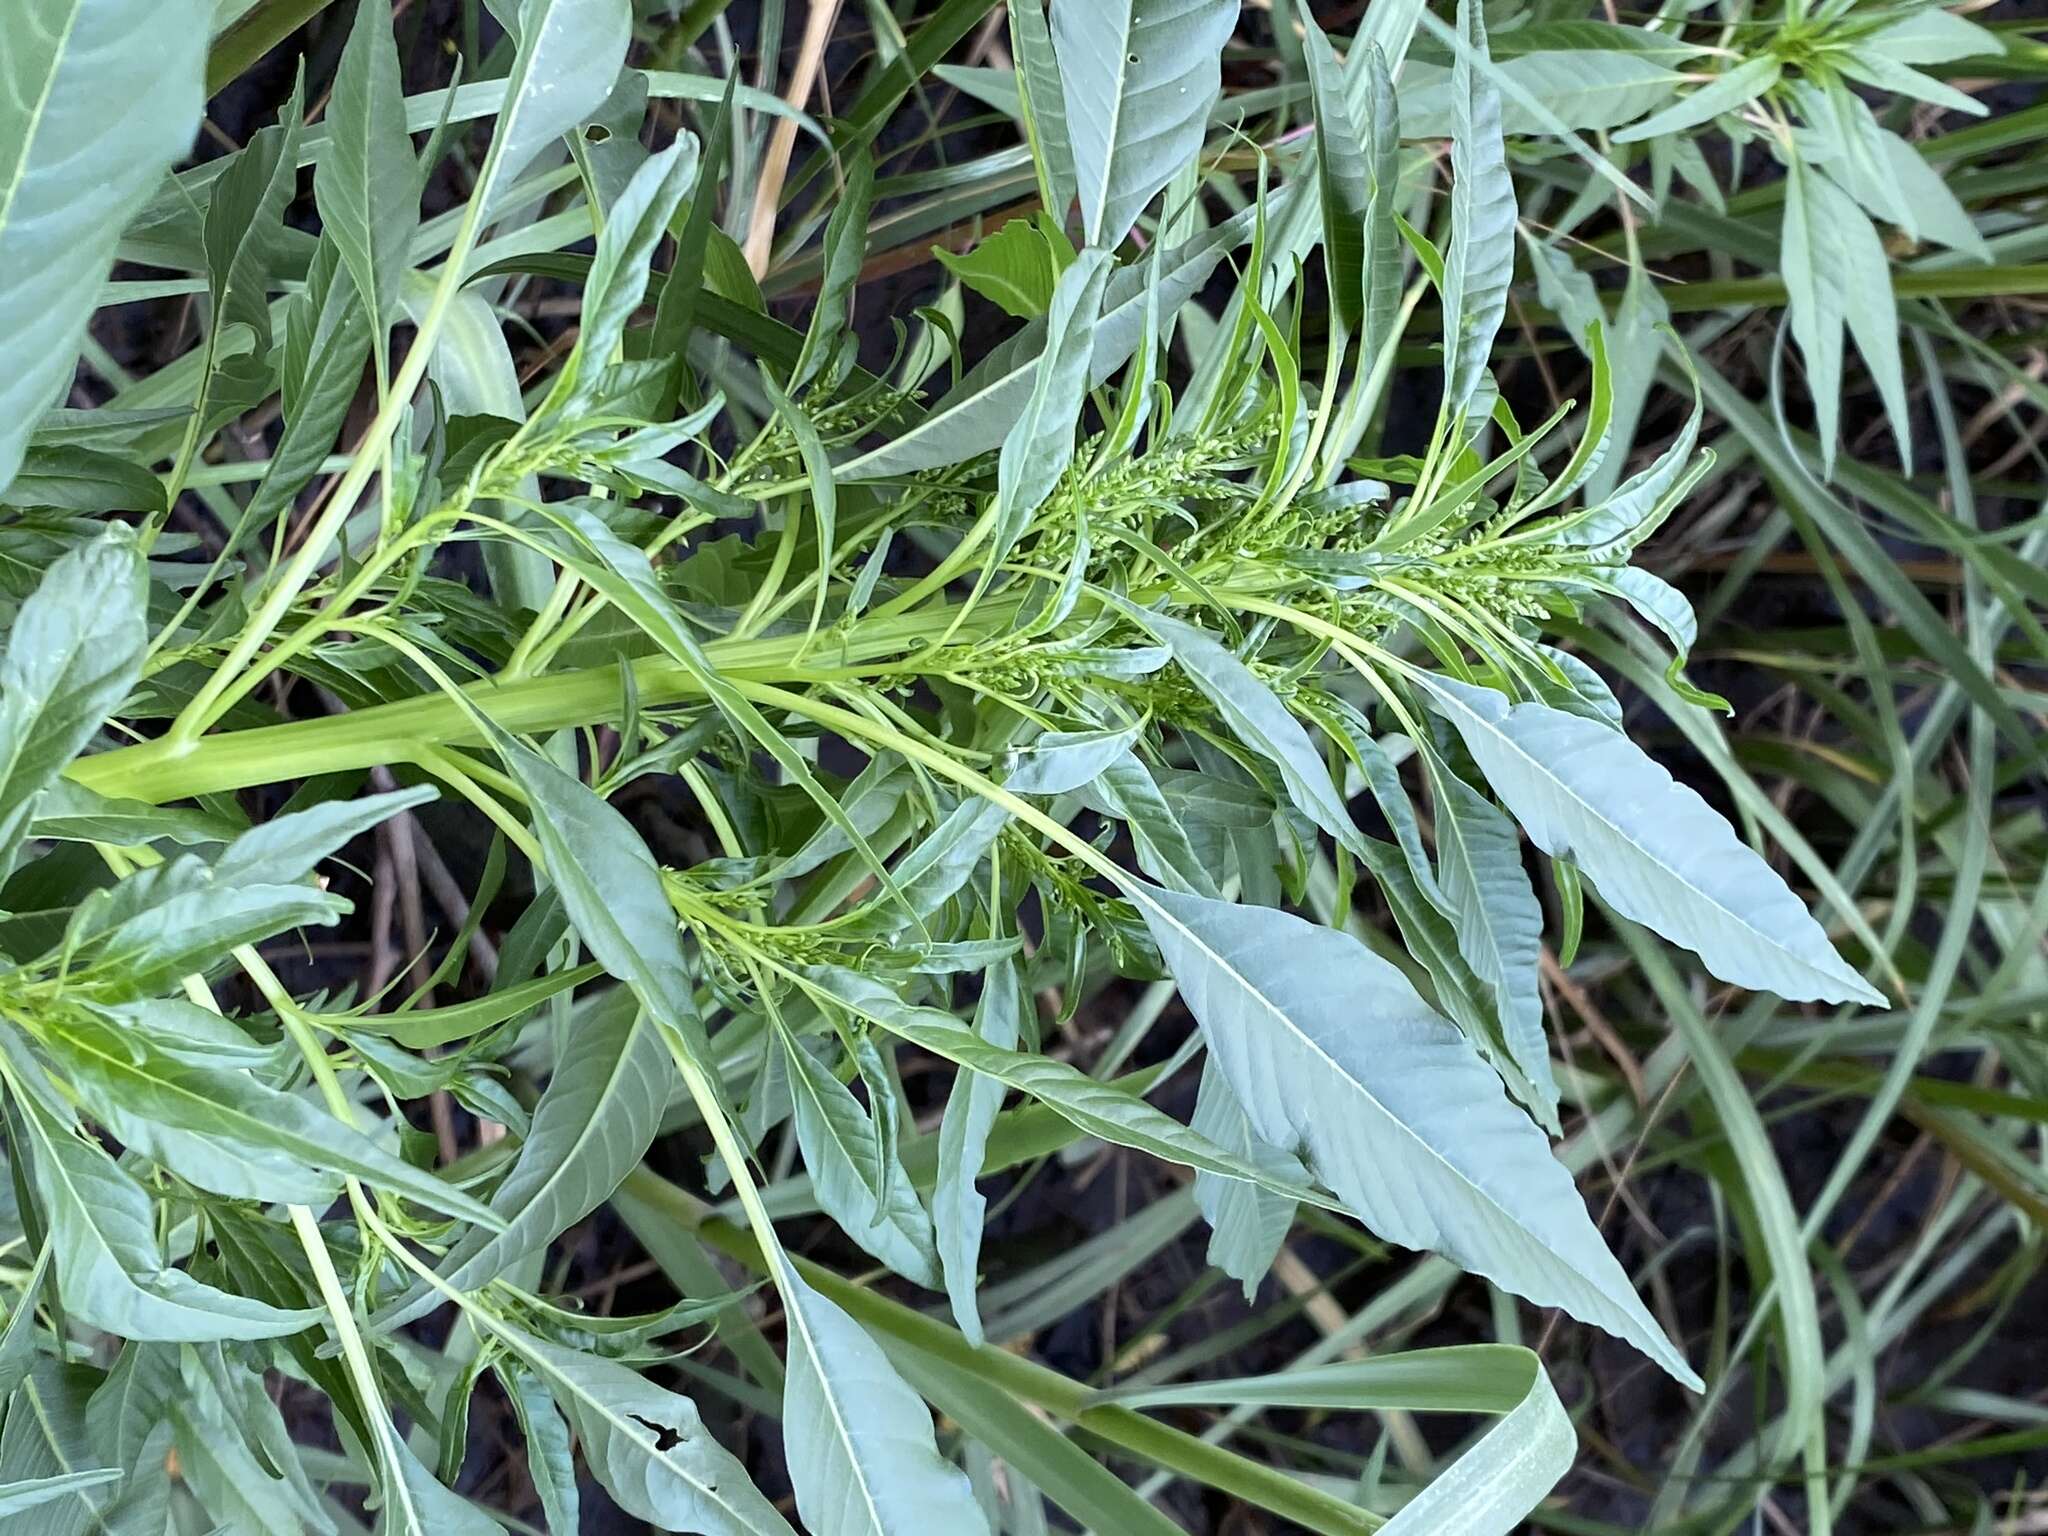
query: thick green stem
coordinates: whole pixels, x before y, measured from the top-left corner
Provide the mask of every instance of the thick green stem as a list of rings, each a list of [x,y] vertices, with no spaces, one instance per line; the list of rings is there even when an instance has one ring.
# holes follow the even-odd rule
[[[74,781],[103,794],[158,803],[319,774],[415,760],[422,747],[481,744],[482,738],[462,702],[433,693],[342,715],[210,735],[193,741],[160,738],[75,761],[66,771]],[[712,642],[705,651],[719,674],[735,681],[798,682],[844,670],[887,671],[886,662],[947,627],[951,609],[867,621],[838,648],[814,642],[805,663],[795,660],[804,643],[801,635]],[[514,733],[538,733],[606,718],[618,708],[623,693],[619,667],[605,666],[503,683],[487,679],[464,690],[475,707]],[[629,662],[642,706],[674,704],[702,695],[689,673],[663,656],[650,656]],[[1016,619],[1017,600],[988,604],[962,632],[969,640],[999,633]]]

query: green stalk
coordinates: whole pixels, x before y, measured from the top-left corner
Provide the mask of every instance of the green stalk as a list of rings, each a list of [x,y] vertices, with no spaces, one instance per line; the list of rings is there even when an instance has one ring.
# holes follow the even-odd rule
[[[334,0],[262,0],[239,18],[214,41],[208,57],[205,88],[209,98],[239,77],[265,55],[330,5]]]

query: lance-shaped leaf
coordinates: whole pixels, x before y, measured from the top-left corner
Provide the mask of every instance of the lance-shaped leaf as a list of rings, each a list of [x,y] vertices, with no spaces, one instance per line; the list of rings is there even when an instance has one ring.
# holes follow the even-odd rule
[[[1130,883],[1129,889],[1256,1134],[1276,1147],[1301,1150],[1312,1169],[1379,1236],[1405,1246],[1433,1251],[1540,1305],[1556,1306],[1633,1344],[1689,1386],[1699,1381],[1652,1319],[1593,1225],[1569,1173],[1551,1155],[1540,1130],[1508,1100],[1499,1079],[1466,1038],[1425,1004],[1400,971],[1348,936],[1273,908],[1244,906]]]
[[[583,122],[612,92],[632,34],[629,0],[523,0],[517,12],[516,33],[518,43],[486,162],[470,195],[478,218],[486,216],[493,201],[549,143]]]
[[[308,1203],[330,1199],[340,1190],[340,1175],[352,1175],[467,1221],[493,1222],[487,1208],[434,1175],[397,1157],[301,1097],[272,1089],[247,1073],[212,1069],[180,1061],[119,1028],[114,1018],[83,1014],[63,1020],[50,1030],[50,1049],[97,1118],[127,1146],[140,1150],[204,1188],[246,1199]]]
[[[1015,75],[1024,123],[1049,196],[1046,203],[1056,223],[1064,225],[1066,214],[1077,196],[1077,182],[1071,134],[1067,122],[1067,110],[1052,40],[1041,0],[1020,0],[1009,8],[1015,54]]]
[[[1212,1229],[1207,1255],[1209,1262],[1242,1284],[1247,1303],[1255,1301],[1257,1289],[1286,1238],[1297,1209],[1296,1201],[1244,1182],[1198,1172],[1195,1184],[1195,1197]],[[1232,1153],[1269,1169],[1278,1180],[1299,1181],[1303,1176],[1297,1158],[1260,1140],[1212,1055],[1204,1061],[1191,1128]]]
[[[49,1223],[60,1295],[68,1312],[92,1326],[128,1339],[176,1342],[271,1338],[300,1331],[318,1318],[318,1311],[286,1311],[206,1285],[168,1264],[156,1236],[156,1210],[148,1194],[96,1143],[85,1139],[42,1104],[24,1096],[21,1114],[33,1152],[35,1177]]]
[[[872,158],[863,149],[853,155],[826,229],[820,285],[800,355],[790,375],[789,390],[798,392],[825,373],[835,356],[849,325],[851,307],[866,250],[874,181]]]
[[[595,1355],[562,1348],[494,1318],[479,1324],[531,1371],[575,1429],[591,1472],[626,1512],[666,1530],[700,1532],[708,1536],[791,1536],[790,1526],[751,1483],[742,1465],[709,1434],[691,1400],[659,1387],[624,1366]]]
[[[576,350],[559,375],[541,414],[570,413],[595,394],[601,374],[613,363],[628,321],[645,296],[652,258],[696,172],[696,142],[686,134],[662,152],[644,161],[607,216],[585,284],[582,309],[582,327]]]
[[[279,816],[236,837],[214,863],[212,874],[216,884],[285,884],[301,879],[356,837],[397,814],[436,799],[439,793],[433,786],[420,786],[351,800],[331,801],[309,809]]]
[[[988,1139],[1006,1092],[1002,1082],[965,1067],[957,1072],[940,1127],[938,1174],[933,1194],[933,1214],[945,1285],[958,1327],[977,1346],[984,1340],[978,1304],[978,1262],[987,1203],[975,1187],[984,1163]],[[988,1046],[1014,1051],[1021,1039],[1023,1011],[1028,1004],[1014,963],[1006,959],[987,969],[974,1030]]]
[[[787,1313],[788,1359],[783,1418],[786,1453],[801,1518],[813,1536],[902,1536],[941,1531],[951,1536],[988,1536],[988,1526],[965,1476],[938,1454],[929,1410],[890,1365],[882,1351],[848,1314],[805,1282],[778,1248],[767,1255]]]
[[[118,1481],[125,1475],[119,1466],[89,1469],[0,1483],[0,1517],[13,1516],[60,1499],[80,1496],[87,1490]]]
[[[1357,851],[1359,836],[1343,798],[1307,732],[1266,684],[1239,658],[1207,631],[1169,616],[1141,609],[1119,599],[1119,607],[1172,649],[1176,662],[1219,712],[1238,739],[1275,765],[1295,807],[1338,841]]]
[[[1063,1061],[998,1046],[970,1030],[949,1013],[907,1004],[886,986],[842,967],[816,966],[805,976],[821,993],[907,1042],[1029,1095],[1078,1128],[1102,1140],[1221,1177],[1255,1185],[1287,1198],[1331,1205],[1329,1197],[1284,1174],[1231,1153],[1129,1091],[1091,1077]]]
[[[820,1205],[857,1244],[905,1277],[930,1288],[939,1284],[939,1268],[931,1222],[899,1160],[898,1151],[845,1085],[796,1041],[789,1041],[786,1050],[799,1144]],[[874,1172],[878,1165],[886,1169],[878,1186]]]
[[[66,388],[121,231],[167,170],[190,146],[203,106],[202,77],[214,10],[207,0],[60,0],[9,8],[0,53],[0,492],[12,481],[37,420]]]
[[[1578,865],[1615,910],[1697,953],[1710,971],[1728,981],[1793,999],[1886,1003],[1884,998],[1843,961],[1802,902],[1718,814],[1621,734],[1594,721],[1535,702],[1512,703],[1496,690],[1418,673],[1432,706],[1456,727],[1487,780],[1542,850]]]
[[[1449,244],[1441,284],[1444,315],[1444,420],[1459,423],[1489,363],[1494,340],[1503,318],[1514,265],[1516,210],[1513,182],[1507,170],[1498,93],[1472,59],[1485,57],[1485,27],[1479,7],[1470,0],[1459,0],[1459,25],[1470,50],[1460,50],[1452,70],[1452,176]]]
[[[516,1162],[492,1196],[490,1207],[503,1230],[471,1229],[442,1260],[438,1270],[446,1284],[466,1292],[478,1289],[522,1258],[539,1250],[602,1203],[637,1164],[654,1140],[677,1074],[659,1030],[629,990],[620,989],[579,1018],[572,1049],[567,1051],[535,1108],[532,1123]],[[422,1281],[375,1319],[380,1328],[397,1327],[435,1305],[438,1293]]]
[[[1366,253],[1366,225],[1375,201],[1375,152],[1393,152],[1395,145],[1375,142],[1368,148],[1368,129],[1359,119],[1347,87],[1346,72],[1321,28],[1303,11],[1305,53],[1316,126],[1317,173],[1323,208],[1323,239],[1333,302],[1348,331],[1357,334],[1364,316]],[[1384,234],[1395,234],[1389,221]]]
[[[326,115],[329,133],[315,168],[315,193],[325,231],[338,247],[381,346],[384,329],[396,313],[409,244],[418,221],[418,173],[406,124],[402,83],[388,0],[361,0],[336,75]]]
[[[1554,1131],[1557,1127],[1557,1094],[1544,1027],[1538,981],[1543,914],[1522,862],[1519,838],[1513,824],[1486,798],[1445,767],[1432,761],[1431,781],[1437,790],[1436,827],[1440,887],[1449,903],[1460,954],[1492,995],[1495,1016],[1508,1052],[1538,1096],[1539,1118]]]
[[[1084,4],[1056,4],[1051,8],[1052,34],[1062,82],[1087,241],[1106,250],[1121,242],[1145,207],[1201,149],[1209,112],[1221,91],[1220,57],[1237,21],[1238,0],[1094,0]]]

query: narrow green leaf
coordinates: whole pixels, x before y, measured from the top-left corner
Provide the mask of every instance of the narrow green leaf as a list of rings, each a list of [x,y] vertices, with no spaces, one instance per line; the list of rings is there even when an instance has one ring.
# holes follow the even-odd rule
[[[1074,460],[1076,429],[1089,385],[1096,323],[1112,258],[1104,251],[1086,250],[1058,278],[1046,319],[1046,338],[1026,406],[1003,440],[998,462],[998,485],[990,547],[977,588],[985,587],[1032,517]]]
[[[1353,844],[1359,835],[1325,763],[1302,726],[1257,675],[1208,632],[1174,618],[1119,601],[1119,606],[1171,649],[1180,667],[1216,708],[1240,740],[1275,765],[1295,807],[1341,843]]]
[[[800,391],[823,375],[833,362],[850,323],[850,312],[865,254],[874,187],[873,162],[865,151],[854,153],[826,228],[821,280],[804,343],[788,385],[792,392]]]
[[[601,375],[614,361],[628,321],[645,296],[652,258],[696,173],[696,143],[686,134],[663,151],[648,158],[634,175],[607,216],[584,287],[581,331],[574,356],[558,376],[542,413],[573,416],[595,396]]]
[[[0,1483],[0,1517],[15,1515],[37,1507],[121,1480],[125,1474],[119,1466],[81,1470],[44,1477]]]
[[[353,839],[403,811],[434,801],[439,793],[432,785],[324,804],[277,817],[234,838],[213,864],[213,880],[219,884],[288,884],[308,876],[321,861],[332,856]]]
[[[1502,80],[1513,83],[1528,103],[1506,94],[1502,104],[1502,128],[1507,135],[1552,136],[1555,124],[1582,131],[1609,129],[1630,122],[1669,101],[1683,77],[1666,62],[1643,52],[1599,49],[1535,50],[1492,61]],[[1454,115],[1451,70],[1412,62],[1403,73],[1400,106],[1401,135],[1408,139],[1445,137],[1450,133]]]
[[[1052,39],[1041,0],[1020,0],[1009,8],[1015,54],[1014,78],[1020,94],[1019,106],[1045,186],[1047,208],[1062,227],[1078,193],[1077,172],[1065,98]]]
[[[1212,1229],[1207,1259],[1242,1285],[1247,1304],[1255,1304],[1257,1291],[1292,1226],[1297,1207],[1293,1201],[1259,1186],[1198,1172],[1195,1184],[1195,1197]],[[1259,1139],[1213,1055],[1204,1061],[1191,1128],[1232,1154],[1267,1169],[1277,1180],[1300,1182],[1306,1177],[1296,1157]]]
[[[418,173],[405,124],[402,83],[388,0],[360,0],[335,78],[327,110],[328,138],[315,168],[315,194],[326,234],[335,241],[379,338],[398,311],[401,278],[408,266],[408,248],[418,221]]]
[[[913,1282],[934,1289],[941,1280],[931,1220],[898,1160],[898,1151],[843,1083],[796,1040],[784,1042],[799,1142],[820,1205],[858,1245]],[[874,1172],[878,1165],[886,1170],[879,1182]]]
[[[1329,1205],[1329,1200],[1301,1182],[1229,1153],[1127,1090],[1088,1076],[1069,1064],[1047,1056],[1000,1048],[962,1025],[952,1014],[906,1004],[889,988],[841,967],[817,966],[806,971],[806,979],[829,997],[903,1040],[1031,1096],[1071,1124],[1100,1139],[1224,1178],[1255,1184],[1287,1198]]]
[[[59,1290],[68,1313],[92,1326],[131,1340],[196,1341],[273,1338],[307,1328],[319,1317],[317,1310],[287,1311],[201,1283],[168,1265],[156,1237],[155,1209],[147,1193],[98,1146],[55,1118],[40,1104],[24,1099],[20,1103],[34,1152],[35,1178],[50,1226]]]
[[[1346,88],[1346,73],[1328,40],[1307,11],[1303,9],[1304,43],[1316,129],[1317,172],[1323,207],[1323,239],[1333,302],[1348,331],[1356,334],[1362,325],[1365,294],[1365,223],[1374,199],[1374,177],[1366,145],[1366,134],[1353,112]]]
[[[563,1348],[494,1319],[486,1327],[531,1370],[572,1425],[593,1475],[628,1514],[668,1530],[703,1532],[707,1536],[791,1536],[790,1526],[750,1481],[743,1466],[706,1430],[691,1400],[665,1390],[626,1367],[592,1354]]]
[[[1517,215],[1513,183],[1506,166],[1499,97],[1495,87],[1475,65],[1473,55],[1485,58],[1485,26],[1479,7],[1470,0],[1458,0],[1459,28],[1471,51],[1461,51],[1453,67],[1450,231],[1443,282],[1445,392],[1440,414],[1447,423],[1459,423],[1486,370],[1505,309],[1513,272]]]
[[[1432,782],[1437,792],[1435,827],[1441,888],[1449,901],[1460,954],[1492,995],[1495,1013],[1509,1054],[1538,1094],[1538,1118],[1554,1132],[1557,1128],[1557,1097],[1538,986],[1543,913],[1522,863],[1519,837],[1513,824],[1486,798],[1432,758]]]
[[[921,470],[962,462],[997,447],[1027,407],[1046,335],[1044,324],[1036,322],[984,358],[922,420],[894,436],[890,442],[842,462],[835,471],[843,481],[901,477]],[[1099,386],[1129,357],[1145,332],[1148,278],[1143,270],[1125,267],[1112,276],[1105,287],[1100,318],[1094,328],[1088,385]],[[1225,254],[1246,240],[1254,226],[1256,210],[1246,209],[1161,256],[1157,310],[1162,319],[1180,309],[1196,293]]]
[[[515,30],[518,45],[502,96],[490,150],[471,194],[472,217],[484,219],[503,190],[530,165],[541,150],[582,123],[610,93],[618,77],[630,39],[632,10],[627,0],[521,0]]]
[[[349,1174],[467,1221],[495,1224],[488,1209],[442,1180],[392,1154],[301,1097],[271,1089],[247,1073],[213,1069],[180,1062],[119,1030],[115,1019],[78,1014],[50,1030],[50,1049],[91,1110],[119,1139],[200,1185],[230,1196],[262,1201],[325,1202],[339,1192],[341,1174]]]
[[[1368,1360],[1317,1366],[1228,1381],[1206,1381],[1179,1387],[1111,1391],[1100,1398],[1126,1407],[1213,1405],[1310,1408],[1343,1412],[1436,1411],[1501,1415],[1499,1421],[1382,1527],[1387,1536],[1429,1536],[1454,1531],[1463,1536],[1512,1536],[1571,1468],[1577,1449],[1577,1434],[1537,1355],[1521,1347],[1492,1344],[1409,1351]]]
[[[978,1264],[987,1202],[975,1189],[986,1155],[987,1141],[1006,1092],[1001,1081],[963,1067],[957,1071],[941,1122],[937,1177],[932,1198],[938,1248],[946,1291],[960,1332],[977,1345],[984,1341],[978,1302]],[[1014,964],[1007,959],[988,968],[974,1022],[975,1033],[993,1048],[1015,1051],[1022,1037],[1023,1010],[1029,1006]]]
[[[1727,112],[1734,112],[1772,88],[1780,77],[1782,65],[1773,53],[1739,63],[1671,106],[1613,134],[1616,143],[1629,143],[1690,132]]]

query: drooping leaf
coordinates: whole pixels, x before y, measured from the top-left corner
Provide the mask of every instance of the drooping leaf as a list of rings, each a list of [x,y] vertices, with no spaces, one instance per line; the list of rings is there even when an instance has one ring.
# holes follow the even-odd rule
[[[965,1068],[957,1071],[941,1124],[938,1175],[931,1200],[946,1291],[960,1332],[977,1345],[983,1338],[978,1299],[978,1264],[987,1201],[976,1190],[990,1133],[1006,1092],[1000,1081]],[[982,1040],[998,1049],[1015,1050],[1021,1040],[1023,1011],[1028,1004],[1013,962],[1005,961],[987,969],[973,1027]]]
[[[273,1338],[305,1328],[319,1315],[315,1312],[283,1310],[254,1299],[226,1293],[168,1265],[156,1236],[154,1207],[147,1193],[99,1146],[59,1120],[44,1105],[24,1099],[22,1117],[33,1145],[36,1183],[50,1224],[59,1291],[69,1313],[89,1324],[131,1340],[196,1341]]]
[[[783,1411],[785,1445],[800,1516],[812,1536],[907,1536],[927,1529],[987,1536],[989,1529],[964,1475],[938,1454],[929,1411],[891,1366],[880,1348],[847,1313],[808,1284],[779,1250],[768,1255],[788,1318],[788,1359]]]
[[[1799,899],[1697,794],[1677,782],[1625,736],[1593,721],[1534,702],[1513,703],[1493,690],[1431,675],[1420,679],[1429,701],[1457,730],[1489,782],[1540,849],[1576,863],[1614,909],[1699,954],[1711,972],[1735,983],[1786,997],[1884,1004],[1884,998],[1843,961]]]
[[[799,1143],[821,1206],[857,1244],[907,1278],[927,1287],[937,1287],[940,1277],[931,1219],[901,1168],[898,1151],[848,1088],[798,1042],[790,1041],[786,1049]],[[878,1166],[885,1171],[878,1181],[874,1172]]]
[[[561,1531],[581,1530],[581,1503],[572,1432],[555,1399],[537,1373],[515,1359],[493,1362],[519,1425],[525,1449],[527,1471],[541,1504],[547,1529]],[[585,1434],[585,1444],[598,1444],[597,1435]]]
[[[1824,472],[1831,472],[1838,436],[1848,279],[1846,246],[1840,235],[1820,222],[1825,193],[1815,190],[1824,183],[1818,174],[1795,159],[1789,163],[1780,255],[1788,294],[1788,322],[1805,365],[1809,395],[1813,402]]]
[[[1195,1187],[1196,1198],[1212,1230],[1207,1253],[1208,1260],[1242,1285],[1248,1305],[1254,1302],[1260,1284],[1285,1240],[1297,1210],[1295,1203],[1259,1186],[1198,1172]],[[1298,1182],[1304,1175],[1297,1158],[1260,1140],[1213,1057],[1205,1059],[1191,1127],[1229,1152],[1269,1168],[1276,1178]]]
[[[1513,825],[1489,801],[1447,768],[1438,767],[1431,777],[1438,793],[1435,824],[1441,888],[1448,899],[1461,955],[1492,994],[1495,1014],[1510,1055],[1539,1095],[1539,1118],[1555,1130],[1557,1098],[1537,985],[1543,914],[1522,864],[1519,839]]]
[[[1130,888],[1219,1066],[1259,1138],[1279,1148],[1300,1150],[1315,1173],[1379,1236],[1405,1246],[1432,1250],[1540,1305],[1555,1305],[1634,1344],[1682,1382],[1698,1387],[1698,1380],[1652,1319],[1590,1220],[1568,1172],[1550,1156],[1540,1130],[1509,1102],[1493,1072],[1460,1033],[1426,1006],[1399,971],[1348,936],[1282,912],[1134,885]]]
[[[274,1090],[247,1073],[212,1069],[179,1061],[121,1033],[115,1019],[81,1013],[50,1030],[50,1047],[71,1081],[84,1090],[90,1111],[128,1146],[141,1150],[203,1188],[247,1199],[321,1204],[338,1194],[341,1175],[352,1175],[465,1220],[492,1222],[485,1207],[429,1172],[413,1166],[299,1096]]]

